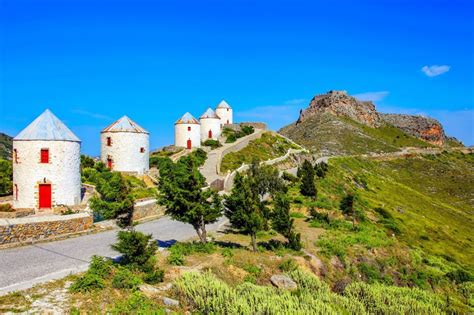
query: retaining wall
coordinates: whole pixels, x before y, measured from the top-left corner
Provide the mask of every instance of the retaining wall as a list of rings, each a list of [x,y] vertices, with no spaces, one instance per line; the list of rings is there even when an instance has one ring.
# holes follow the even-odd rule
[[[77,213],[79,214],[63,215],[52,215],[35,217],[31,217],[7,219],[0,219],[0,246],[17,243],[33,243],[37,241],[52,239],[86,231],[92,227],[93,221],[92,216],[87,213]]]
[[[142,200],[135,203],[134,208],[133,220],[138,220],[151,219],[164,215],[164,207],[157,204],[157,200],[155,199],[145,199],[147,200]]]

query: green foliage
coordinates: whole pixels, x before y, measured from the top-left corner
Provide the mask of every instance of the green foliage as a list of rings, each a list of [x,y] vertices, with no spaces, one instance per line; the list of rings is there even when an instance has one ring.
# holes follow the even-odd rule
[[[222,146],[220,142],[218,140],[208,139],[202,143],[203,145],[212,148],[210,149],[215,149]]]
[[[274,196],[279,193],[287,193],[287,188],[283,180],[279,177],[279,171],[275,167],[268,165],[261,165],[258,160],[253,160],[250,166],[247,176],[247,180],[250,181],[250,185],[254,192],[259,195],[261,200],[267,194]]]
[[[282,175],[282,179],[291,183],[295,183],[299,180],[298,177],[295,176],[285,171],[284,171]]]
[[[143,276],[143,280],[145,283],[152,284],[156,284],[162,282],[163,282],[164,276],[164,271],[162,270],[153,270],[146,272]]]
[[[86,168],[93,168],[95,165],[95,160],[90,157],[86,155],[81,154],[80,159],[80,165],[81,171]]]
[[[146,272],[154,269],[154,255],[157,249],[157,246],[151,235],[146,235],[134,230],[131,231],[119,231],[117,236],[118,242],[111,247],[122,255],[120,263],[134,269],[142,270]]]
[[[269,211],[265,202],[261,201],[258,193],[251,185],[252,181],[237,173],[231,193],[225,200],[225,214],[229,219],[232,226],[243,233],[251,236],[252,250],[257,251],[256,242],[256,234],[265,228]]]
[[[251,126],[244,126],[246,125],[242,126],[240,131],[236,131],[230,128],[226,127],[225,127],[223,131],[223,135],[226,136],[226,143],[232,143],[236,141],[238,139],[251,134],[254,133],[254,128]]]
[[[137,291],[138,292],[134,292],[125,299],[117,302],[110,311],[111,314],[152,314],[159,315],[167,314],[163,308],[158,304],[157,304],[150,299],[144,296],[144,295]]]
[[[0,204],[0,212],[13,212],[15,211],[11,205],[12,204],[6,203],[8,204]]]
[[[307,196],[309,197],[316,198],[317,194],[317,191],[314,179],[315,179],[315,173],[313,167],[309,161],[305,160],[301,168],[300,175],[301,173],[301,178],[300,191],[303,196]]]
[[[197,167],[202,166],[207,158],[207,153],[203,150],[199,148],[187,155],[182,157],[178,160],[178,164],[193,165]]]
[[[315,173],[315,175],[319,178],[323,178],[325,177],[328,170],[328,164],[325,162],[319,162],[321,163],[316,163],[314,167]]]
[[[285,272],[290,272],[295,270],[299,267],[298,266],[294,260],[290,258],[289,258],[287,259],[286,259],[279,264],[279,269]]]
[[[13,173],[12,162],[7,160],[0,159],[0,196],[4,196],[12,194],[13,190],[13,182],[12,184],[13,177]]]
[[[174,265],[184,265],[185,257],[194,253],[199,253],[210,254],[216,251],[216,246],[212,243],[193,242],[189,243],[184,243],[178,242],[174,244],[169,248],[170,254],[167,259],[169,264]]]
[[[115,274],[112,279],[112,285],[114,288],[121,289],[137,289],[138,287],[142,282],[142,280],[131,271],[129,269],[125,268],[119,268],[117,272]]]
[[[171,216],[174,219],[192,225],[203,244],[207,242],[207,236],[206,225],[216,222],[221,215],[223,210],[221,199],[216,191],[209,189],[204,189],[206,185],[205,179],[201,174],[197,168],[199,163],[204,163],[205,156],[198,150],[188,156],[181,158],[177,164],[171,164],[161,173],[159,185],[160,189],[159,203],[166,207],[166,214]]]
[[[72,292],[88,292],[105,288],[105,283],[103,279],[99,276],[96,274],[87,272],[87,273],[82,276],[75,281],[70,287],[69,290]]]
[[[288,247],[294,250],[300,250],[302,246],[300,242],[300,235],[295,232],[294,225],[294,219],[290,217],[290,203],[289,198],[285,195],[280,193],[276,195],[274,201],[274,205],[272,213],[272,228],[279,233],[285,237],[288,241]]]
[[[375,314],[442,314],[443,304],[439,297],[426,291],[415,288],[403,288],[378,284],[374,284],[370,285],[362,282],[357,282],[349,285],[344,292],[344,296],[361,301],[364,305],[368,313]]]
[[[354,195],[349,193],[350,194],[345,195],[343,199],[341,200],[339,209],[340,209],[343,214],[348,215],[354,215]]]
[[[459,284],[467,282],[471,282],[474,281],[474,276],[468,272],[462,269],[458,269],[451,271],[446,274],[446,277],[455,282]]]
[[[111,259],[99,256],[94,255],[91,259],[91,262],[89,266],[88,273],[98,275],[101,279],[105,279],[109,278],[113,270],[113,263]]]
[[[12,155],[13,144],[12,143],[13,141],[12,137],[0,132],[0,159],[11,159]]]
[[[169,157],[165,156],[152,155],[151,157],[150,155],[149,163],[150,167],[155,167],[157,168],[161,171],[162,168],[165,168],[172,164],[173,164],[173,162]]]
[[[295,148],[295,145],[284,138],[275,134],[268,132],[264,132],[260,138],[250,141],[246,147],[236,152],[229,153],[224,156],[221,163],[221,172],[233,171],[238,168],[243,164],[251,164],[253,160],[266,161],[285,155],[290,148]]]
[[[167,258],[167,262],[171,265],[180,266],[184,265],[185,261],[185,258],[183,254],[178,252],[171,252],[169,256]]]

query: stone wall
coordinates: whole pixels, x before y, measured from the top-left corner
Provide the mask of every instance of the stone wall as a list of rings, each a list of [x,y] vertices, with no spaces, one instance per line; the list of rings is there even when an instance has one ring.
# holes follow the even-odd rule
[[[137,201],[134,206],[134,211],[133,220],[137,220],[152,219],[163,215],[164,213],[164,207],[158,205],[156,199],[147,199],[145,200]]]
[[[33,243],[38,241],[54,239],[59,237],[63,237],[68,235],[86,231],[92,227],[93,221],[92,216],[86,213],[77,213],[79,214],[65,215],[56,215],[8,219],[0,219],[0,246],[5,245],[11,245],[17,243]]]

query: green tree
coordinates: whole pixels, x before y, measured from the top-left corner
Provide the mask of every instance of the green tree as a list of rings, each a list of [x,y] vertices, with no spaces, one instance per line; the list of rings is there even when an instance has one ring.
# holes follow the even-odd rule
[[[256,236],[257,232],[264,230],[266,224],[268,209],[266,205],[266,202],[261,200],[259,195],[255,189],[252,189],[251,185],[252,181],[238,173],[237,174],[234,180],[234,185],[231,194],[227,198],[225,202],[225,214],[229,219],[232,226],[245,234],[250,235],[251,239],[251,243],[253,251],[257,251]]]
[[[351,193],[347,193],[343,198],[340,203],[340,207],[339,207],[343,214],[347,216],[352,216],[353,228],[355,228],[355,219],[356,217],[354,205],[354,195]]]
[[[81,169],[82,170],[85,168],[93,168],[95,164],[95,160],[90,157],[86,155],[81,155],[80,159],[80,163]]]
[[[267,193],[273,196],[281,192],[285,193],[287,192],[287,188],[283,179],[279,175],[279,171],[275,167],[268,165],[260,165],[260,162],[255,159],[251,163],[248,174],[248,178],[251,182],[251,187],[259,196],[262,200]]]
[[[316,176],[320,178],[324,178],[328,170],[328,164],[325,162],[323,161],[319,163],[316,163],[314,167]]]
[[[294,219],[290,217],[290,201],[287,195],[281,193],[277,194],[274,200],[274,207],[272,213],[272,228],[279,233],[285,237],[288,241],[288,247],[295,250],[301,250],[300,234],[294,231]]]
[[[217,192],[211,189],[206,189],[206,185],[205,180],[198,170],[193,157],[181,160],[176,164],[167,164],[163,170],[160,170],[160,183],[159,181],[160,193],[159,204],[166,207],[166,214],[170,215],[173,219],[192,225],[202,243],[207,243],[207,234],[206,225],[216,222],[222,214],[223,208],[221,200]]]
[[[7,160],[0,159],[0,196],[3,196],[12,194],[13,189],[12,178],[13,177],[12,162]]]
[[[301,180],[300,191],[302,195],[314,198],[316,198],[317,194],[317,191],[314,179],[315,179],[315,172],[313,167],[309,161],[305,160],[302,166],[301,171]]]
[[[117,237],[119,241],[111,246],[113,249],[122,254],[121,261],[120,259],[121,264],[126,265],[132,268],[141,270],[145,272],[149,272],[153,270],[155,261],[154,259],[154,255],[157,249],[157,246],[151,235],[147,235],[134,230],[128,231],[119,231]]]

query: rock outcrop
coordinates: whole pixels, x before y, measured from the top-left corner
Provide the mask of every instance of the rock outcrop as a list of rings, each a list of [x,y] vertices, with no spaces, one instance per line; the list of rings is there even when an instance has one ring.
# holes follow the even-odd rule
[[[441,124],[436,120],[432,118],[420,116],[413,115],[397,114],[380,114],[383,120],[392,125],[398,128],[411,135],[435,145],[442,146],[445,142],[447,138],[445,134],[444,130]]]
[[[330,91],[325,94],[315,96],[311,101],[307,109],[300,111],[300,115],[296,123],[297,125],[303,122],[310,117],[318,113],[328,112],[339,117],[347,117],[355,121],[371,127],[379,127],[383,122],[375,108],[375,105],[369,101],[360,101],[353,97],[348,95],[346,91]]]

